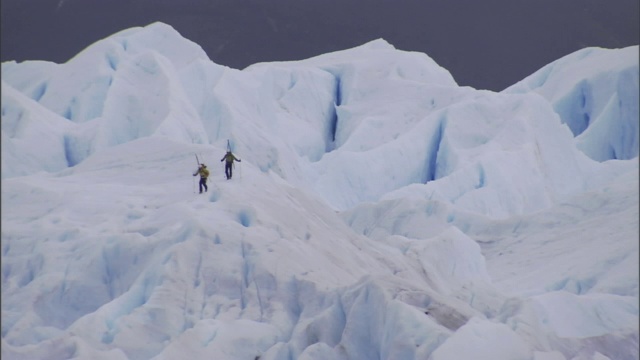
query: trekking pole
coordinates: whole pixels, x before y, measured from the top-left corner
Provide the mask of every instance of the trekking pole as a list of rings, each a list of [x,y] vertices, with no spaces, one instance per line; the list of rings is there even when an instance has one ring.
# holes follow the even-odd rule
[[[196,191],[196,187],[195,178],[195,174],[193,177],[193,192],[195,195]],[[198,170],[200,166],[199,160],[197,154],[193,154],[195,155],[198,166]]]

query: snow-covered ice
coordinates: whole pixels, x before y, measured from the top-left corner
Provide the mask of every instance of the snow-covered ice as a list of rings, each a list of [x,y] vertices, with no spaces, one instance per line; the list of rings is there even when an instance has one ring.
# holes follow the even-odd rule
[[[97,42],[64,64],[36,61],[2,63],[2,357],[8,359],[314,359],[480,359],[566,360],[639,359],[638,46],[621,49],[587,48],[561,58],[500,93],[458,86],[450,73],[424,54],[399,50],[381,38],[354,48],[298,61],[255,64],[241,71],[212,63],[201,48],[164,23],[128,29]],[[210,170],[209,191],[198,195],[195,154]],[[239,159],[232,180],[225,180],[221,157],[229,146]]]

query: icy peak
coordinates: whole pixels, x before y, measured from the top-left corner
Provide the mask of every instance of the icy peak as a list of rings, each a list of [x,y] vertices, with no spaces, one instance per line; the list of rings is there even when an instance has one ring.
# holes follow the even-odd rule
[[[299,61],[256,64],[242,71],[212,63],[198,46],[163,23],[123,31],[96,43],[65,64],[34,62],[2,63],[2,358],[155,359],[396,359],[632,359],[638,353],[638,164],[637,119],[638,63],[626,49],[581,51],[500,94],[457,86],[450,73],[424,54],[398,50],[381,38],[358,47]],[[197,193],[197,163],[206,163],[210,171],[208,192]],[[221,158],[229,148],[240,160],[227,181]],[[574,129],[580,117],[589,119],[578,136]],[[606,147],[614,156],[596,161]]]

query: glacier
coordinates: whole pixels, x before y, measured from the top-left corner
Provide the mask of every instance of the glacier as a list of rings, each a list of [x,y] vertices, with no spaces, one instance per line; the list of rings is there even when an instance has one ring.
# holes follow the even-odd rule
[[[638,45],[622,49],[586,48],[555,61],[500,93],[458,86],[453,76],[424,53],[401,51],[381,38],[349,49],[297,61],[261,63],[239,70],[213,63],[202,49],[163,22],[127,29],[97,42],[62,65],[38,60],[2,63],[2,357],[9,359],[428,359],[525,359],[530,360],[639,359]],[[196,154],[211,170],[208,193],[196,194]],[[229,146],[239,158],[232,180],[226,180],[220,159]]]

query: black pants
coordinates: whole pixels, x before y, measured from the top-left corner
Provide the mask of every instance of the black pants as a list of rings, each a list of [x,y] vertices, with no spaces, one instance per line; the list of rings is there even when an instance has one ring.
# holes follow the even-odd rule
[[[226,162],[225,165],[225,172],[227,179],[230,179],[232,176],[232,162]]]
[[[207,182],[207,178],[202,178],[201,176],[200,180],[199,185],[200,194],[201,193],[203,192],[203,186],[205,190],[204,191],[207,192],[208,188],[206,182]]]

